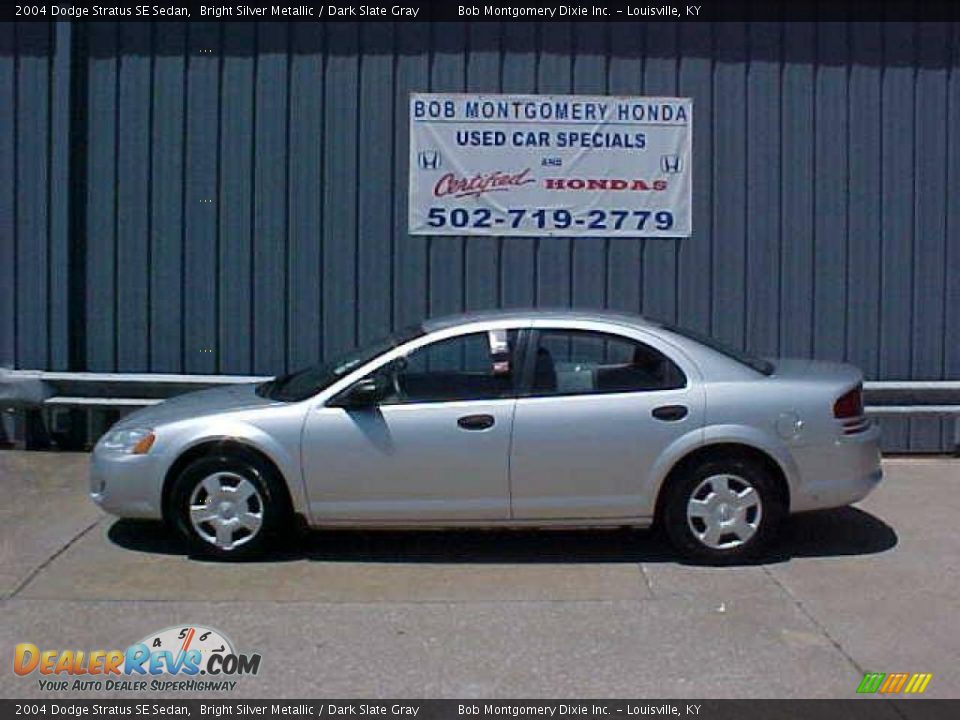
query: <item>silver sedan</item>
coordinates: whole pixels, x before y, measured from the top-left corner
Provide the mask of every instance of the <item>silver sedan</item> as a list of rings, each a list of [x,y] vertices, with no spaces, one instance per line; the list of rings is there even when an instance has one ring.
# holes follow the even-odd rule
[[[298,518],[315,527],[647,526],[658,522],[682,555],[712,562],[734,561],[766,547],[786,514],[845,505],[865,497],[881,479],[878,430],[863,414],[860,371],[848,365],[801,360],[751,358],[689,331],[624,314],[570,311],[491,312],[431,320],[329,362],[256,385],[241,385],[183,395],[125,417],[100,440],[92,454],[91,499],[119,517],[164,519],[198,551],[225,558],[261,552]]]

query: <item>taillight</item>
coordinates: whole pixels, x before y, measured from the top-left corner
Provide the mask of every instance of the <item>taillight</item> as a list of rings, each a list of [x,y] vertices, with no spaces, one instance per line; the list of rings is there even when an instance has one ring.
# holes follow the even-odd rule
[[[864,413],[862,391],[862,385],[858,385],[843,395],[835,401],[833,410],[835,418],[839,419],[856,418],[862,416]]]

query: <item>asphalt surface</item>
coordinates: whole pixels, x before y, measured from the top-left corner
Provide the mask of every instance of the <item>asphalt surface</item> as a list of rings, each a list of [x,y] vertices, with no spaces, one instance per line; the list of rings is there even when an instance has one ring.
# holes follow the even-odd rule
[[[314,532],[299,547],[258,563],[217,563],[191,558],[155,524],[118,521],[103,514],[86,499],[86,455],[0,451],[0,593],[2,597],[0,697],[129,697],[128,693],[40,692],[36,674],[19,678],[10,670],[14,644],[29,641],[44,649],[121,649],[164,627],[192,624],[211,626],[230,636],[239,651],[263,655],[259,675],[240,679],[232,697],[588,697],[675,698],[780,697],[852,698],[864,672],[933,672],[925,697],[960,697],[960,459],[893,459],[885,462],[886,482],[860,506],[792,518],[776,551],[757,564],[724,569],[683,565],[655,534],[637,531],[523,532]]]

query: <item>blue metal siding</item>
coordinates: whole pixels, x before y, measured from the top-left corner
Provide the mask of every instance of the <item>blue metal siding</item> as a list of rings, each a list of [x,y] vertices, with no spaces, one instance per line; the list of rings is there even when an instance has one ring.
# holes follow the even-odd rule
[[[845,315],[846,267],[847,205],[848,195],[847,160],[849,139],[847,94],[847,25],[832,22],[819,25],[817,39],[817,68],[814,92],[814,164],[816,181],[814,186],[813,259],[814,264],[812,305],[813,325],[813,355],[824,359],[841,360],[844,356]]]
[[[302,24],[293,27],[291,35],[289,157],[288,186],[289,198],[288,292],[289,302],[287,339],[290,367],[299,367],[315,362],[321,348],[322,318],[321,284],[323,223],[322,182],[324,139],[324,35],[310,25]],[[223,247],[231,246],[225,240],[231,234],[225,234]],[[389,227],[385,234],[388,239],[391,234]],[[238,331],[243,326],[237,322]]]
[[[49,202],[50,136],[49,75],[53,52],[52,27],[46,24],[22,25],[17,36],[17,51],[15,108],[17,132],[15,140],[16,152],[16,170],[14,175],[16,256],[14,266],[19,281],[15,285],[16,311],[15,315],[17,356],[34,367],[50,362],[49,343],[48,267],[49,223],[51,216]]]
[[[185,71],[184,185],[182,202],[183,222],[183,369],[189,373],[216,373],[217,278],[220,270],[217,266],[217,209],[215,203],[219,178],[218,140],[220,99],[220,28],[212,23],[193,23],[187,25],[187,57]],[[265,332],[254,348],[268,346],[270,339]],[[260,209],[256,197],[252,200],[255,225]],[[256,161],[252,169],[256,183]],[[285,189],[281,186],[276,189],[281,195]],[[255,293],[257,276],[253,276]],[[274,275],[267,280],[277,282]],[[167,60],[159,57],[156,62]]]
[[[119,271],[116,277],[117,326],[116,331],[116,366],[119,371],[134,371],[148,365],[148,277],[150,256],[147,251],[150,234],[149,218],[151,102],[150,54],[141,51],[150,48],[150,26],[143,24],[122,25],[119,32],[120,56],[117,83],[118,108],[117,117],[117,171],[116,260]]]
[[[686,24],[681,27],[680,43],[686,52],[679,58],[678,91],[681,96],[694,98],[692,147],[696,157],[702,157],[702,161],[692,163],[693,187],[697,189],[697,199],[692,208],[692,233],[690,238],[678,243],[678,315],[690,328],[703,332],[709,332],[711,328],[713,242],[713,208],[715,196],[712,179],[714,150],[714,100],[712,90],[714,63],[714,37],[711,26],[704,24]],[[625,276],[622,281],[625,297],[629,297],[630,276]],[[640,301],[631,299],[631,304],[622,304],[623,310],[641,307]],[[630,39],[624,32],[624,49],[629,53]],[[630,61],[631,66],[641,62],[640,57]],[[629,74],[625,73],[624,81],[629,83]]]
[[[712,120],[714,140],[712,162],[713,210],[711,241],[714,245],[712,272],[711,313],[709,331],[722,341],[738,346],[745,344],[745,310],[750,301],[745,292],[745,249],[747,228],[746,157],[748,144],[763,140],[755,137],[748,138],[747,75],[747,36],[745,23],[725,23],[717,28],[715,36],[716,62],[713,69],[713,111]],[[694,124],[696,119],[697,99],[694,97]],[[715,238],[724,238],[722,243],[715,242]]]
[[[16,99],[16,39],[13,25],[0,23],[0,365],[13,365],[16,360],[16,274],[16,149],[17,129],[15,117]]]
[[[427,273],[424,279],[427,291],[429,315],[443,315],[462,310],[464,306],[464,238],[431,238],[427,244]],[[466,73],[466,23],[444,23],[430,24],[431,48],[429,74],[429,90],[439,92],[463,92]],[[408,102],[398,107],[398,112],[406,117]]]
[[[881,235],[882,219],[878,209],[881,187],[882,134],[880,106],[882,69],[882,45],[876,41],[881,35],[882,23],[863,23],[851,27],[851,63],[848,97],[849,127],[855,129],[856,142],[849,145],[848,169],[850,210],[847,220],[847,288],[846,311],[847,322],[846,347],[847,357],[871,377],[878,377],[879,361],[879,313],[881,257],[878,240]]]
[[[960,186],[960,73],[957,69],[960,65],[960,24],[954,24],[949,54],[951,58],[947,79],[946,158],[947,180],[944,189],[947,201],[944,270],[946,286],[943,299],[945,315],[944,322],[944,365],[941,372],[944,377],[960,378],[960,343],[957,330],[960,325],[960,256],[960,194],[954,190]],[[943,426],[943,447],[949,443],[949,427]]]
[[[219,225],[219,273],[215,282],[210,281],[219,294],[218,325],[218,360],[222,372],[235,374],[251,371],[253,359],[253,271],[252,261],[253,215],[252,208],[255,119],[254,75],[256,68],[256,27],[252,22],[235,25],[223,38],[219,129],[220,179],[216,200]]]
[[[180,372],[183,368],[183,277],[185,122],[186,98],[184,91],[186,59],[186,25],[179,23],[159,23],[154,28],[152,40],[154,53],[151,88],[150,213],[148,309],[149,369],[155,372]],[[248,172],[224,175],[223,187],[248,180]],[[233,372],[228,359],[229,343],[223,342],[221,348],[224,358],[223,372]],[[233,237],[231,245],[242,246],[247,236],[238,231]],[[226,69],[236,60],[226,57],[224,75],[229,77]],[[231,109],[226,100],[230,96],[225,93],[223,110],[225,114]],[[247,282],[235,283],[241,290],[247,288]],[[249,117],[249,113],[236,113],[242,117]],[[241,366],[248,367],[248,359]]]
[[[748,69],[747,106],[749,116],[747,121],[746,176],[746,297],[750,299],[745,308],[746,344],[754,348],[756,352],[767,355],[777,354],[778,346],[778,329],[780,322],[779,283],[781,232],[781,136],[780,119],[781,97],[779,55],[777,51],[781,36],[781,27],[774,23],[759,23],[749,28],[749,50],[752,60]],[[753,142],[752,138],[763,138],[765,142]]]
[[[676,262],[677,242],[670,240],[653,239],[642,241],[643,276],[642,304],[645,313],[672,321],[677,320],[676,285]],[[678,46],[677,33],[680,26],[676,23],[646,23],[644,50],[645,55],[642,94],[653,96],[677,96],[677,68]]]
[[[71,195],[70,188],[70,114],[57,109],[70,107],[71,77],[72,27],[67,23],[59,23],[52,27],[54,48],[51,59],[49,86],[50,108],[49,127],[49,202],[48,255],[47,266],[49,279],[48,300],[49,325],[48,329],[49,351],[48,368],[55,370],[66,370],[69,365],[69,329],[70,307],[69,289],[70,271],[70,252],[69,233]]]
[[[429,315],[498,306],[561,305],[614,307],[677,321],[756,352],[849,360],[875,379],[960,378],[960,192],[960,61],[960,28],[954,23],[509,24],[122,23],[0,24],[0,363],[57,369],[174,372],[272,373],[312,362]],[[694,230],[690,239],[424,238],[407,235],[407,93],[426,90],[683,95],[694,98]],[[950,446],[952,429],[937,420],[885,422],[888,449],[938,450]],[[80,312],[82,332],[71,334],[71,317]],[[78,247],[83,264],[70,268]]]
[[[255,98],[256,111],[254,157],[253,289],[254,335],[257,339],[254,348],[254,368],[256,372],[269,373],[271,368],[282,367],[286,361],[286,346],[288,298],[286,294],[288,235],[287,217],[288,203],[289,118],[288,93],[289,28],[281,24],[266,23],[258,27],[258,47]]]
[[[943,260],[946,256],[946,235],[947,201],[950,190],[947,180],[947,165],[942,154],[947,146],[947,70],[950,47],[950,27],[942,24],[926,23],[919,27],[917,52],[916,105],[924,110],[916,114],[916,139],[915,162],[916,169],[913,262],[912,335],[911,376],[920,379],[938,379],[943,373],[944,345],[948,335],[944,322],[945,308],[944,304],[947,267]],[[917,420],[910,423],[909,446],[921,450],[939,449],[941,442],[941,424],[935,420]],[[957,335],[955,327],[952,339],[956,342]]]
[[[117,49],[117,25],[96,23],[90,26],[87,40],[91,51],[87,76],[87,105],[88,127],[87,131],[86,226],[86,267],[85,330],[87,370],[100,372],[117,370],[116,341],[116,230],[119,211],[117,204],[117,83],[119,60]],[[31,367],[23,358],[17,357],[18,366]],[[136,209],[124,208],[125,213]]]
[[[783,28],[782,99],[780,121],[781,171],[780,184],[781,208],[780,234],[778,240],[781,256],[780,272],[779,355],[810,356],[812,351],[813,310],[810,301],[812,295],[816,170],[814,161],[815,73],[816,26],[812,23],[791,23]]]
[[[879,311],[880,378],[909,376],[911,348],[912,246],[915,212],[914,192],[916,187],[915,166],[915,69],[912,65],[916,40],[913,25],[885,24],[882,31],[886,62],[881,87],[882,127],[881,170],[881,299]],[[909,420],[894,420],[884,428],[887,442],[895,446],[905,446],[908,439]]]
[[[496,238],[477,238],[480,242],[468,241],[465,246],[465,305],[467,309],[495,307],[500,303],[501,272],[499,257],[502,241]],[[482,23],[467,25],[469,53],[467,63],[466,91],[480,91],[489,89],[489,78],[497,78],[501,65],[501,56],[499,48],[501,26]]]

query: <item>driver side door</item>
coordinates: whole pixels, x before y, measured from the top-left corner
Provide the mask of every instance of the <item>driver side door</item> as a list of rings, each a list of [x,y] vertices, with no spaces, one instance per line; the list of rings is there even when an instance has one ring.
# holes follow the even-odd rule
[[[439,523],[469,520],[503,520],[510,516],[508,456],[516,400],[514,362],[517,330],[493,330],[449,337],[421,346],[400,360],[374,372],[387,375],[378,380],[390,390],[375,405],[359,408],[335,407],[337,400],[310,411],[304,428],[302,458],[313,522],[368,522],[372,524]]]

